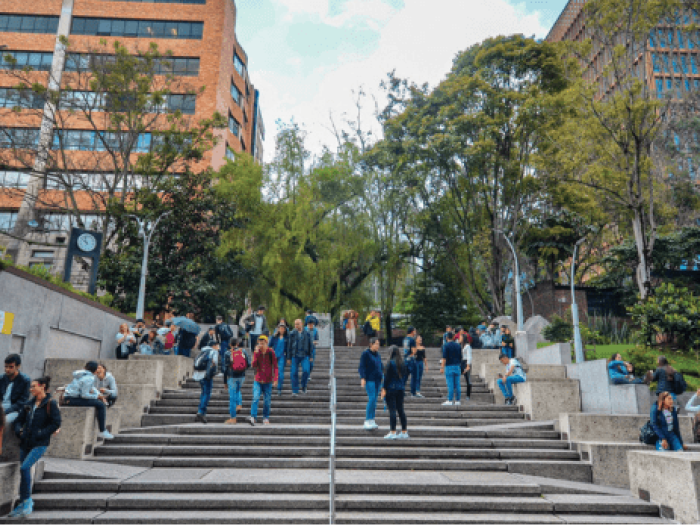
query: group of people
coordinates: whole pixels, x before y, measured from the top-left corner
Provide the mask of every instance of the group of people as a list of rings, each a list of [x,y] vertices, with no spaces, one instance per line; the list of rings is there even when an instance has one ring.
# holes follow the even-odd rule
[[[246,419],[252,427],[256,424],[260,399],[263,399],[263,426],[270,423],[271,402],[273,394],[282,395],[285,378],[285,371],[289,368],[289,378],[293,397],[306,394],[313,370],[317,346],[319,341],[318,320],[312,311],[307,311],[305,320],[296,319],[291,330],[284,319],[280,319],[271,338],[263,305],[254,312],[248,312],[240,321],[247,337],[238,339],[222,351],[221,338],[213,327],[194,364],[195,372],[192,379],[199,381],[201,388],[200,404],[195,418],[198,422],[207,423],[206,415],[215,376],[221,373],[229,393],[229,417],[226,424],[237,424],[238,414],[242,409],[242,389],[248,368],[254,368],[254,382],[250,416]]]
[[[58,401],[52,397],[50,390],[51,377],[43,376],[32,380],[25,374],[21,372],[21,357],[16,354],[10,354],[4,360],[4,373],[0,378],[0,397],[2,401],[0,408],[0,451],[2,451],[2,438],[5,425],[12,426],[13,431],[20,441],[20,497],[15,509],[10,512],[9,517],[18,518],[25,517],[33,513],[31,470],[47,451],[51,438],[60,432],[61,424],[61,413]],[[114,438],[106,428],[106,409],[116,401],[118,393],[115,379],[107,370],[106,365],[91,361],[85,365],[84,370],[75,371],[71,382],[65,387],[62,400],[63,406],[95,407],[100,437],[106,441]]]

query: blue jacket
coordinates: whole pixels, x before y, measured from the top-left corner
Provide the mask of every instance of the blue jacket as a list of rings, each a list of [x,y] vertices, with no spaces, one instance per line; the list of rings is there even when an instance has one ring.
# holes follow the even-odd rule
[[[66,388],[64,393],[65,397],[91,399],[97,399],[99,396],[99,391],[95,388],[96,378],[91,372],[85,370],[78,370],[73,373],[73,380]]]
[[[459,344],[453,341],[454,342],[449,342],[443,346],[442,352],[442,356],[445,360],[445,366],[461,365],[462,355],[462,350]]]
[[[311,358],[313,349],[310,333],[304,329],[300,332],[295,330],[291,331],[289,339],[290,340],[288,349],[287,360],[291,360],[293,358],[303,359],[304,358]]]
[[[669,366],[667,371],[666,366],[657,368],[653,375],[652,380],[658,382],[656,392],[657,395],[665,391],[671,393],[675,393],[674,388],[673,374],[677,371]],[[670,372],[670,380],[669,377],[669,370]]]
[[[271,347],[274,351],[278,360],[283,357],[286,359],[289,355],[289,351],[291,338],[287,333],[284,339],[284,348],[282,354],[278,354],[277,349],[277,344],[280,339],[280,336],[274,336],[270,339],[269,343],[269,347]]]
[[[30,378],[25,374],[20,372],[15,379],[11,382],[5,373],[0,378],[0,401],[2,401],[9,386],[12,383],[13,385],[12,391],[10,395],[10,401],[11,405],[7,413],[19,412],[23,406],[27,403],[30,397],[30,392],[29,390],[31,382]]]
[[[655,432],[661,441],[664,439],[670,442],[671,438],[671,433],[668,429],[668,427],[662,411],[658,409],[658,404],[653,402],[650,417],[650,421]],[[683,446],[683,441],[680,430],[678,416],[675,407],[672,409],[673,419],[673,432],[677,437]]]
[[[400,376],[395,360],[391,360],[387,366],[383,381],[383,387],[387,392],[392,391],[405,391],[406,380],[408,375],[406,366],[404,364]]]
[[[629,374],[626,368],[625,362],[618,360],[614,360],[616,361],[611,361],[608,365],[608,371],[610,379],[613,380],[616,378],[623,378]]]
[[[373,382],[380,383],[383,378],[383,370],[380,353],[376,352],[372,352],[370,349],[366,349],[361,356],[358,371],[361,378],[369,382]]]
[[[52,435],[61,425],[61,416],[57,401],[52,400],[51,395],[47,395],[46,397],[35,410],[32,417],[32,410],[35,404],[35,398],[30,399],[27,404],[22,407],[17,418],[14,423],[14,429],[15,433],[20,439],[20,446],[22,450],[28,451],[36,447],[49,446],[50,439]]]

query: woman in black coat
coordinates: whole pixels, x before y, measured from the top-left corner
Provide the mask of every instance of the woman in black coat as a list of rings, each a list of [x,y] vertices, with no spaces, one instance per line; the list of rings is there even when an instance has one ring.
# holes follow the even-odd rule
[[[31,469],[47,450],[49,445],[51,436],[59,431],[61,424],[61,417],[58,403],[52,399],[49,391],[50,377],[46,376],[32,381],[30,388],[31,399],[22,409],[14,423],[14,430],[20,441],[20,501],[16,508],[10,513],[9,517],[25,517],[33,512],[33,502],[31,498]]]

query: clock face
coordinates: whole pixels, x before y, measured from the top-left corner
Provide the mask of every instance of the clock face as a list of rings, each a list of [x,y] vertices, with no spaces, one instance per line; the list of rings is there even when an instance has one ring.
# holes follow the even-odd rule
[[[77,245],[80,250],[84,252],[91,252],[95,249],[97,244],[96,239],[93,235],[87,233],[83,233],[78,237],[77,241]]]

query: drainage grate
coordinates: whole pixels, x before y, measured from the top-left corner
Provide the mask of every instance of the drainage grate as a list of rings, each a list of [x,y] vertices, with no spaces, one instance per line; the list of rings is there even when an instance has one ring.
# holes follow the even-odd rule
[[[639,498],[648,502],[650,502],[650,495],[649,491],[639,488]]]

